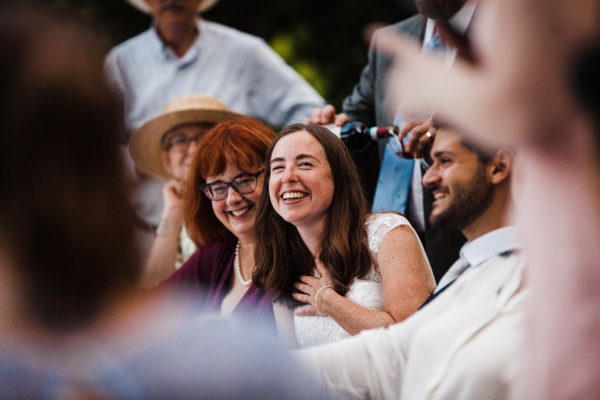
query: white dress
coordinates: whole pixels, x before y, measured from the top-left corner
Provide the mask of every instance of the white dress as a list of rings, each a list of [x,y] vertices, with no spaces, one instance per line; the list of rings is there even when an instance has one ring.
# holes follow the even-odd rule
[[[329,343],[351,336],[329,316],[314,316],[298,315],[294,313],[294,326],[297,340],[300,347],[307,347]],[[380,311],[384,309],[384,303],[382,279],[378,269],[373,264],[367,275],[361,279],[356,278],[350,285],[345,297],[362,306],[372,310]],[[378,249],[385,235],[397,226],[410,224],[406,218],[398,214],[392,213],[381,213],[371,215],[367,221],[369,249],[376,260],[377,259]],[[425,258],[424,249],[420,248]]]

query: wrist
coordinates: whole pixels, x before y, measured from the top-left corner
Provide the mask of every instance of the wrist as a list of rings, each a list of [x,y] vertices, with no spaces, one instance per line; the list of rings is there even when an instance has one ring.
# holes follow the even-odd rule
[[[181,206],[177,205],[169,205],[164,208],[161,214],[161,218],[165,218],[172,219],[176,221],[181,220],[183,220],[183,209]]]
[[[327,306],[326,308],[327,302],[325,298],[327,295],[328,289],[335,291],[332,285],[326,285],[320,287],[315,294],[314,301],[315,309],[318,313],[329,314],[326,312]]]
[[[170,233],[176,233],[178,234],[181,230],[183,224],[182,219],[166,215],[162,215],[160,219],[156,231],[156,235],[166,235]]]

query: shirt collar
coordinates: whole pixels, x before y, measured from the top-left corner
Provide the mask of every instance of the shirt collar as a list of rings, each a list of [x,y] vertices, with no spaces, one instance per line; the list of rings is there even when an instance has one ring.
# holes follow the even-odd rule
[[[448,21],[448,22],[458,33],[463,34],[466,32],[470,22],[473,16],[476,6],[476,2],[472,1],[467,1],[460,10],[455,13]],[[428,18],[427,20],[424,37],[424,44],[431,38],[435,24],[435,19]]]
[[[182,58],[178,58],[173,52],[170,47],[165,44],[160,37],[154,23],[152,25],[150,31],[150,45],[149,43],[150,50],[158,59],[166,61],[172,61],[184,66],[194,61],[199,55],[200,36],[202,35],[202,25],[199,17],[196,22],[198,34],[194,42]]]
[[[516,227],[509,226],[494,230],[466,243],[460,250],[460,256],[468,261],[470,266],[474,267],[490,259],[495,256],[509,251],[516,250],[521,248],[521,244],[518,238]]]
[[[451,26],[460,34],[464,34],[467,30],[476,8],[476,2],[472,1],[467,1],[461,9],[454,14],[448,21]]]

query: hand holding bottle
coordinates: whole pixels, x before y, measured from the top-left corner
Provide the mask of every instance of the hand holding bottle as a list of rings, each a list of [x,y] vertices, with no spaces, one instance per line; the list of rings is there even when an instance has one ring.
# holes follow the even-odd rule
[[[430,119],[424,119],[405,123],[400,130],[398,137],[402,147],[403,152],[402,156],[406,158],[422,158],[430,148],[436,132],[436,129]]]

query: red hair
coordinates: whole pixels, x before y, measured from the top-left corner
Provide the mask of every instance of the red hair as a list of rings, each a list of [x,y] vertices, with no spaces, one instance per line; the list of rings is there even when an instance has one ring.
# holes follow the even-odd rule
[[[275,132],[265,124],[256,119],[244,117],[218,124],[207,133],[198,144],[198,150],[194,158],[189,174],[184,197],[184,217],[186,229],[190,237],[198,247],[209,246],[215,243],[224,241],[233,236],[215,216],[209,199],[204,195],[199,186],[206,182],[207,177],[223,174],[229,165],[243,171],[254,172],[264,165],[266,153],[275,136]]]

